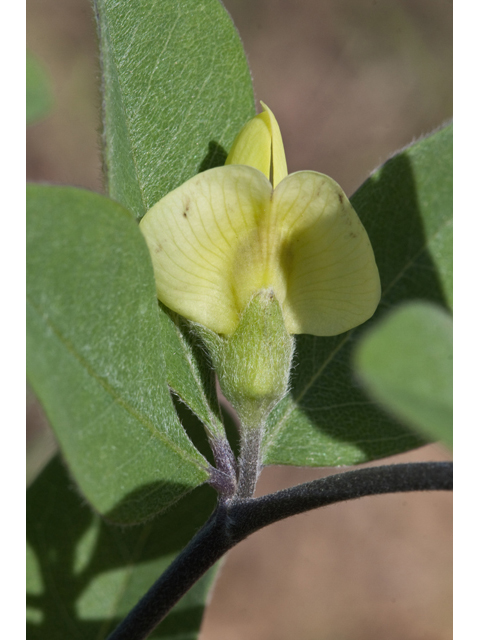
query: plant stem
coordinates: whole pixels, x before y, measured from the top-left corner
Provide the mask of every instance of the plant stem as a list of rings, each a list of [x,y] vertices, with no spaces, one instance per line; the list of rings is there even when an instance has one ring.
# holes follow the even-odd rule
[[[216,489],[222,501],[232,498],[236,492],[237,486],[237,465],[235,457],[226,438],[211,438],[210,443],[215,459],[215,467],[210,467],[210,479],[209,484]]]
[[[453,487],[453,462],[426,462],[401,464],[366,468],[335,474],[257,498],[231,504],[228,513],[232,533],[239,542],[256,531],[277,521],[306,511],[336,503],[367,496],[402,492],[444,490],[451,491]]]
[[[453,486],[453,464],[449,462],[428,462],[384,466],[360,469],[333,475],[258,498],[233,499],[219,504],[210,518],[191,541],[109,637],[109,640],[145,640],[176,603],[220,557],[239,542],[261,528],[287,517],[315,508],[364,496],[413,491],[451,490]]]
[[[171,609],[208,569],[214,565],[231,546],[227,539],[226,515],[227,510],[224,504],[220,503],[209,519],[197,533],[183,550],[120,624],[109,637],[109,640],[144,640],[166,616]]]
[[[239,460],[239,476],[237,489],[234,500],[252,498],[255,489],[261,466],[261,444],[263,436],[263,425],[259,426],[261,427],[248,429],[242,426],[242,437],[241,450]]]

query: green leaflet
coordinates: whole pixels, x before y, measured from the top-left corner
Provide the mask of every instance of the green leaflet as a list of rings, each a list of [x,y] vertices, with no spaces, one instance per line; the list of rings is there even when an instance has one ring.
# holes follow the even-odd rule
[[[382,282],[382,301],[371,321],[347,333],[333,338],[297,337],[296,366],[293,371],[291,394],[271,414],[264,446],[264,460],[266,464],[284,464],[314,466],[328,466],[354,464],[401,452],[422,444],[422,440],[376,406],[357,384],[351,366],[351,352],[363,332],[376,323],[388,309],[403,301],[420,298],[446,306],[451,305],[452,207],[452,126],[448,126],[396,155],[370,177],[350,199],[366,228],[373,246]]]
[[[211,365],[195,336],[185,320],[176,314],[167,310],[161,303],[162,311],[161,316],[161,332],[166,368],[166,375],[168,384],[188,407],[200,418],[208,433],[221,439],[226,438],[215,387],[215,375]]]
[[[398,307],[394,312],[387,315],[366,334],[360,343],[355,355],[356,370],[366,389],[372,397],[410,426],[428,437],[441,440],[451,448],[453,443],[453,375],[452,370],[453,350],[452,319],[450,314],[437,306],[420,302],[412,302]]]
[[[252,83],[243,48],[231,19],[217,0],[141,0],[131,1],[94,0],[100,42],[103,76],[104,161],[109,195],[129,208],[139,218],[162,197],[200,171],[222,164],[238,131],[255,112]],[[205,378],[208,367],[202,354],[192,345],[183,325],[175,325],[162,309],[162,337],[169,384],[215,434],[223,432],[215,407],[198,384],[199,377]]]
[[[207,518],[214,506],[214,493],[208,486],[198,489],[182,500],[171,510],[140,527],[119,527],[108,524],[86,506],[72,487],[67,473],[57,457],[47,467],[27,492],[27,638],[31,640],[104,640],[167,567]],[[202,617],[205,601],[215,573],[213,568],[182,599],[149,638],[167,640],[194,640],[197,636]]]
[[[177,418],[166,383],[159,322],[159,313],[149,254],[134,217],[120,205],[97,194],[73,188],[31,185],[27,188],[28,372],[33,389],[43,405],[67,462],[82,492],[96,510],[118,522],[139,522],[162,510],[208,478],[207,463],[188,438]]]
[[[109,194],[140,217],[162,197],[200,171],[223,163],[234,138],[243,124],[255,113],[252,86],[248,67],[240,40],[228,14],[217,0],[94,0],[102,57],[104,101],[104,152]]]
[[[31,52],[27,51],[26,58],[26,124],[29,125],[45,117],[51,109],[53,102],[52,89],[50,83],[50,79],[44,67],[41,63]]]

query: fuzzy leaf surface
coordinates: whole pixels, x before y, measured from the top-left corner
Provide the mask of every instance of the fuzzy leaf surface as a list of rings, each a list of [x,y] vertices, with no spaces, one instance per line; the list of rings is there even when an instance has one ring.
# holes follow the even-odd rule
[[[255,112],[252,82],[242,45],[231,19],[219,0],[94,0],[102,62],[104,166],[109,195],[132,211],[138,219],[162,197],[199,172],[223,164],[235,137],[243,125]],[[214,402],[210,400],[209,382],[203,374],[208,368],[205,358],[195,347],[183,327],[173,322],[162,310],[162,338],[166,359],[168,383],[208,426],[216,434],[223,431]],[[204,391],[198,383],[202,375],[207,383]]]
[[[149,254],[134,217],[120,205],[100,195],[74,188],[32,185],[27,188],[27,317],[28,375],[33,388],[45,410],[70,469],[82,492],[97,511],[118,522],[139,522],[161,511],[208,478],[207,462],[190,441],[177,418],[166,383],[157,300]]]
[[[330,466],[355,464],[405,451],[422,444],[423,440],[378,407],[361,388],[353,373],[351,355],[360,336],[389,310],[404,301],[420,298],[450,308],[452,296],[452,126],[449,125],[397,154],[375,172],[352,197],[351,201],[370,237],[382,283],[382,297],[379,307],[371,320],[347,333],[331,338],[323,338],[304,335],[297,338],[296,366],[293,371],[291,392],[271,414],[264,443],[264,463],[269,464],[288,464],[302,466]]]
[[[103,73],[104,109],[104,155],[109,195],[123,204],[139,218],[162,197],[200,171],[222,164],[235,137],[241,127],[255,113],[251,79],[243,48],[232,21],[219,0],[94,0],[100,39]]]
[[[181,400],[189,407],[205,426],[208,433],[221,439],[226,437],[222,416],[217,397],[215,382],[215,374],[204,349],[185,320],[181,317],[160,305],[163,310],[161,314],[161,330],[165,361],[167,382]]]

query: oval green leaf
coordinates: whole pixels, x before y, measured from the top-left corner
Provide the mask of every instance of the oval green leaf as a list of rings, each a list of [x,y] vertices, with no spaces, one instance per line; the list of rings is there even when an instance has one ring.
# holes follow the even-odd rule
[[[133,3],[128,0],[95,0],[94,4],[100,43],[102,64],[104,164],[109,195],[141,218],[149,208],[169,192],[199,172],[222,164],[239,130],[256,112],[249,69],[239,36],[228,14],[218,0],[140,0]],[[209,369],[201,352],[192,346],[189,336],[165,314],[162,318],[162,337],[166,360],[168,383],[209,426],[210,432],[221,433],[223,429],[216,416],[215,401],[209,401],[210,391],[201,389],[199,370]]]
[[[208,478],[208,464],[190,441],[177,418],[166,382],[158,308],[151,264],[147,248],[133,216],[120,205],[97,194],[73,188],[32,185],[27,188],[27,324],[28,352],[27,369],[32,386],[43,406],[59,441],[62,452],[82,492],[97,511],[118,522],[139,522],[161,511]]]
[[[395,305],[411,299],[423,299],[448,307],[452,299],[452,129],[450,125],[397,154],[371,176],[352,197],[351,201],[367,231],[373,247],[382,283],[382,300],[372,320],[349,332],[334,338],[298,337],[296,357],[291,393],[271,415],[264,444],[264,463],[269,464],[288,464],[302,466],[330,466],[354,464],[402,452],[420,445],[425,441],[380,409],[362,390],[354,376],[351,364],[352,349],[361,335]]]
[[[415,430],[432,439],[441,441],[451,448],[453,444],[453,374],[452,369],[453,353],[452,316],[440,307],[420,302],[412,302],[401,306],[385,317],[367,333],[361,341],[355,354],[356,370],[368,393],[389,411]]]
[[[218,0],[94,0],[102,57],[104,124],[104,156],[109,195],[140,217],[162,197],[200,171],[223,164],[233,140],[242,126],[255,112],[251,78],[242,45],[232,21]]]

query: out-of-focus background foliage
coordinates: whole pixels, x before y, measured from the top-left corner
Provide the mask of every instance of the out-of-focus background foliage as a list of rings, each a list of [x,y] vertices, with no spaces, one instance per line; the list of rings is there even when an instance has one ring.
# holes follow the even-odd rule
[[[229,0],[224,2],[242,37],[252,71],[256,97],[271,106],[281,126],[290,172],[308,168],[333,176],[350,196],[372,170],[399,148],[428,133],[452,117],[452,1],[441,0]],[[233,550],[226,560],[203,625],[201,640],[289,640],[293,638],[324,640],[448,640],[451,636],[451,496],[441,493],[372,497],[304,514],[262,530]],[[94,25],[89,0],[27,0],[27,45],[47,67],[53,83],[54,107],[49,117],[27,130],[27,179],[74,185],[102,191],[101,160],[99,149],[99,73]],[[55,447],[41,412],[32,395],[27,395],[29,463],[27,475],[31,479]],[[330,470],[266,468],[257,489],[260,494],[334,472]],[[391,462],[446,459],[449,455],[441,446],[432,445],[387,461]]]

